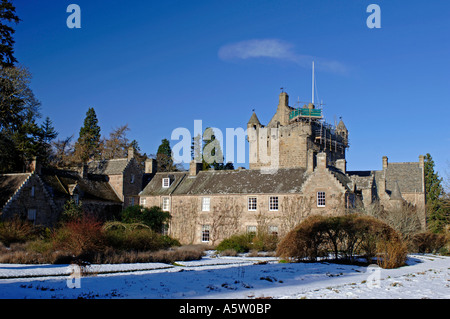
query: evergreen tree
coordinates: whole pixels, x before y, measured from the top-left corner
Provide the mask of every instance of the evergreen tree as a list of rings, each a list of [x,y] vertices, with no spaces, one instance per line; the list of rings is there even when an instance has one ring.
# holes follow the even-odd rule
[[[231,162],[224,165],[224,158],[222,150],[220,145],[220,141],[215,137],[213,128],[207,127],[203,135],[204,144],[203,147],[202,156],[203,170],[207,170],[214,167],[214,170],[234,170],[234,166]]]
[[[38,156],[40,160],[44,165],[49,164],[53,155],[52,152],[52,141],[58,136],[58,132],[55,129],[52,122],[48,116],[47,116],[42,124],[38,130],[39,132],[39,145]]]
[[[15,32],[14,28],[10,26],[12,22],[18,24],[20,20],[15,12],[15,8],[12,3],[8,0],[1,0],[0,5],[0,67],[10,67],[14,65],[17,61],[13,54],[14,54],[14,47],[15,41],[13,37]]]
[[[164,138],[161,142],[160,146],[158,148],[156,156],[157,164],[157,171],[162,172],[167,172],[174,171],[176,170],[176,166],[174,164],[169,140],[165,139]]]
[[[98,159],[100,156],[100,127],[98,124],[98,120],[94,108],[89,108],[86,114],[86,117],[84,121],[84,125],[80,128],[79,137],[75,145],[75,155],[76,161],[81,162],[86,162],[93,159]]]
[[[40,104],[35,97],[29,86],[31,75],[25,68],[19,67],[0,67],[0,146],[0,171],[5,172],[22,171],[25,169],[27,162],[36,156],[41,156],[42,142],[41,138],[42,132],[41,128],[36,124],[36,120],[40,117]]]
[[[428,228],[433,232],[441,232],[443,228],[449,221],[448,210],[445,206],[443,200],[444,191],[442,185],[442,178],[439,177],[438,173],[434,171],[435,164],[430,154],[428,152],[424,159],[425,190],[426,196],[426,205],[428,220]]]
[[[43,143],[49,144],[58,136],[58,132],[55,129],[52,122],[48,116],[47,116],[41,126],[42,135],[42,139]]]
[[[0,0],[0,172],[24,171],[27,167],[28,161],[37,156],[40,162],[45,162],[49,154],[50,148],[49,143],[57,134],[48,118],[41,127],[36,122],[40,116],[40,103],[35,97],[29,86],[31,78],[29,71],[23,67],[18,67],[13,64],[17,61],[13,54],[15,42],[13,36],[15,31],[10,25],[17,22],[21,21],[15,13],[15,8],[9,0]]]

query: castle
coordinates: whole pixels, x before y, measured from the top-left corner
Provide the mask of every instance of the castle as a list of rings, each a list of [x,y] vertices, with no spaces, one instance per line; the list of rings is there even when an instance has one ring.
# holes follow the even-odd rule
[[[159,173],[154,170],[155,164],[151,159],[146,164],[146,172],[154,176],[139,195],[140,204],[148,207],[156,205],[171,213],[172,217],[168,230],[169,234],[185,243],[202,243],[216,244],[223,239],[237,233],[250,232],[267,232],[275,235],[282,236],[311,214],[331,215],[344,213],[358,205],[367,207],[376,202],[386,207],[394,207],[406,202],[416,206],[423,229],[425,224],[424,157],[419,155],[419,162],[407,163],[388,163],[387,157],[382,157],[382,169],[371,171],[347,171],[345,153],[349,145],[347,128],[342,120],[335,127],[323,121],[321,109],[317,109],[313,103],[296,108],[290,107],[288,93],[282,92],[279,96],[279,102],[275,113],[267,126],[263,126],[254,111],[247,125],[249,148],[249,169],[239,169],[232,171],[199,170],[201,166],[192,160],[188,172]]]
[[[201,163],[191,162],[188,172],[158,172],[155,159],[146,160],[144,168],[135,161],[133,148],[129,150],[128,158],[91,162],[77,170],[68,171],[42,168],[35,162],[29,174],[0,174],[0,209],[2,219],[17,215],[42,225],[51,225],[55,223],[67,200],[81,201],[84,209],[93,212],[105,219],[115,216],[125,207],[139,204],[145,207],[158,206],[170,213],[172,217],[164,232],[184,243],[206,243],[214,245],[234,234],[246,232],[265,232],[282,237],[310,214],[330,215],[342,214],[359,205],[367,208],[377,201],[386,208],[408,203],[416,207],[423,229],[426,225],[424,178],[424,156],[419,156],[418,162],[390,163],[385,155],[380,161],[381,169],[366,171],[347,171],[345,154],[349,144],[349,133],[342,119],[336,126],[328,124],[323,120],[322,110],[312,103],[296,108],[289,106],[288,93],[281,92],[275,114],[266,126],[261,124],[254,112],[247,124],[249,148],[249,169],[239,168],[235,170],[201,170]]]

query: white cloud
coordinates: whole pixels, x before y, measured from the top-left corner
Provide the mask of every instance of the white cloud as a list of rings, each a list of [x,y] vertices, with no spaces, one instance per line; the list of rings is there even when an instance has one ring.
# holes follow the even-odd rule
[[[277,59],[292,62],[304,68],[310,68],[312,61],[315,61],[316,67],[317,69],[337,73],[346,73],[347,69],[342,63],[308,55],[300,54],[294,51],[293,45],[287,42],[277,39],[254,39],[228,44],[223,46],[219,49],[218,54],[219,58],[225,61],[232,60],[241,59],[264,58]]]

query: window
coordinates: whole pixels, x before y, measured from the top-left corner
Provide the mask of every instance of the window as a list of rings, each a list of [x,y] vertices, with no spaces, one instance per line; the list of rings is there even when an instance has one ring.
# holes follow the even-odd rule
[[[210,211],[210,198],[208,197],[203,197],[202,200],[202,211]]]
[[[162,187],[165,188],[169,188],[170,186],[170,178],[163,178],[162,181]]]
[[[79,195],[78,194],[74,194],[73,196],[73,200],[76,205],[79,205]]]
[[[202,225],[202,230],[201,237],[202,242],[209,242],[210,240],[210,225]]]
[[[317,192],[317,207],[325,207],[325,202],[326,204],[325,197],[325,192]]]
[[[34,197],[35,195],[35,186],[32,186],[31,189],[31,197]]]
[[[134,183],[135,179],[135,175],[133,174],[131,174],[130,183]]]
[[[133,197],[132,196],[129,200],[130,206],[134,206],[135,202],[135,198]]]
[[[165,211],[169,211],[170,203],[170,198],[168,197],[163,197],[162,202],[162,210]]]
[[[36,209],[28,209],[28,216],[27,216],[29,221],[35,221],[36,219]]]
[[[257,227],[255,226],[247,226],[247,233],[250,234],[256,235],[257,231]]]
[[[255,197],[249,197],[248,200],[248,210],[251,211],[256,211],[257,207],[257,198]]]
[[[278,211],[278,196],[273,196],[269,197],[269,210],[272,211]]]
[[[167,224],[163,224],[162,227],[162,235],[167,236],[169,235],[169,225]]]
[[[140,204],[141,206],[145,206],[146,204],[146,198],[140,198]]]
[[[276,226],[269,226],[269,234],[274,235],[272,236],[277,236],[278,234],[278,227]]]

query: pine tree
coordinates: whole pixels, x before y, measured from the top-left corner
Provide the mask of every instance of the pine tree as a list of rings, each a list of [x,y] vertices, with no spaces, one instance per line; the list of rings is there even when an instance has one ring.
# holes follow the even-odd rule
[[[75,157],[78,162],[86,162],[90,160],[98,159],[100,156],[100,127],[98,124],[98,120],[94,108],[89,108],[86,114],[86,117],[84,121],[84,125],[80,128],[79,137],[75,145]]]
[[[52,122],[48,116],[47,116],[41,126],[42,134],[42,141],[47,144],[49,144],[58,136],[58,132],[55,129]]]
[[[14,65],[17,61],[13,54],[14,54],[14,47],[15,41],[13,37],[15,30],[9,25],[12,23],[19,23],[20,19],[18,17],[15,12],[15,8],[9,0],[1,0],[0,7],[0,67],[10,67]]]
[[[424,159],[425,190],[426,196],[426,205],[428,220],[428,228],[433,232],[441,232],[444,226],[449,223],[448,216],[448,210],[443,204],[443,199],[444,191],[442,185],[442,178],[439,177],[438,173],[434,171],[435,164],[430,154],[428,152]]]

